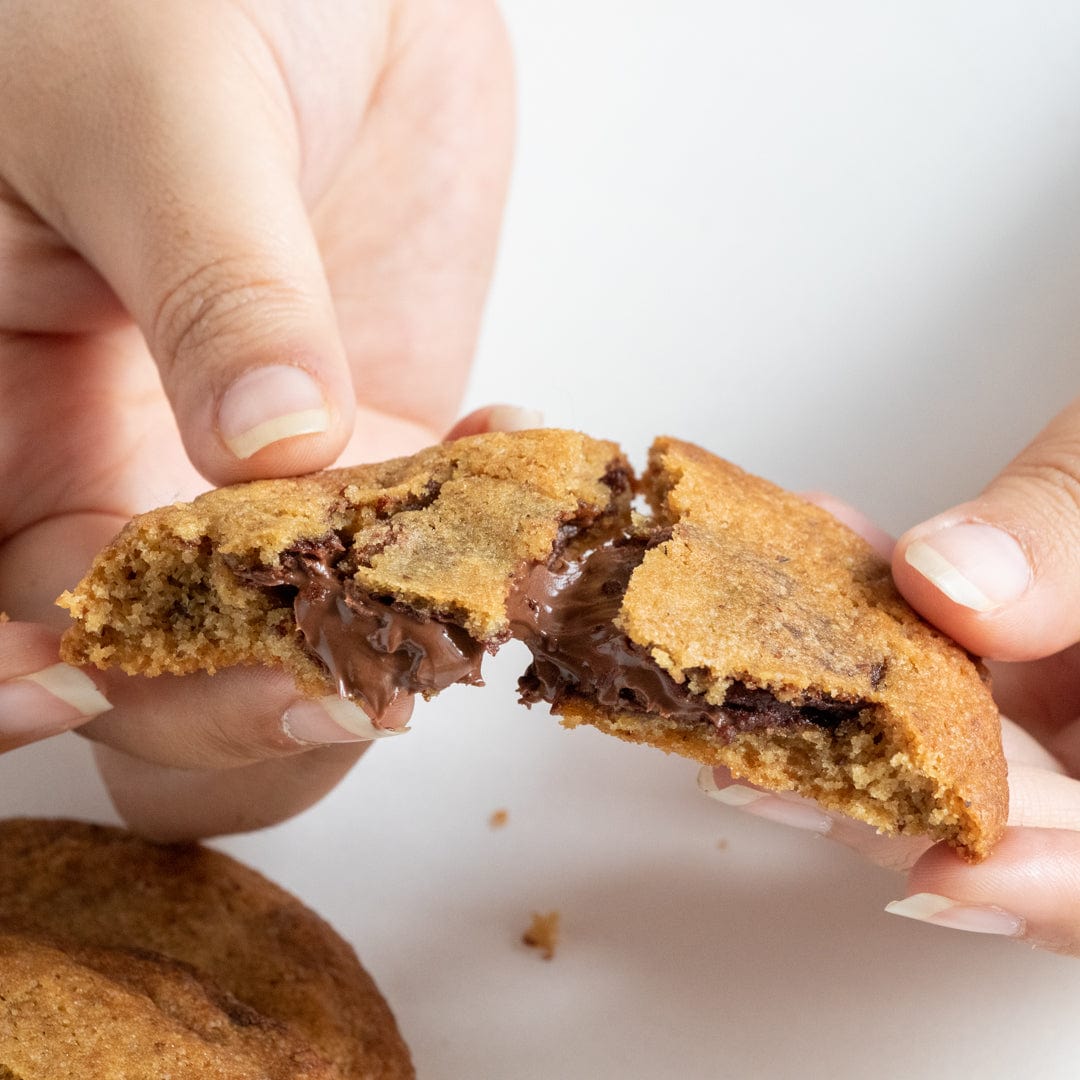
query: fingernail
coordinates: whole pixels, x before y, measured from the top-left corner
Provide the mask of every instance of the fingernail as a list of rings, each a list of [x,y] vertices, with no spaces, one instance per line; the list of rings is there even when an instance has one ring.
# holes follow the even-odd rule
[[[700,789],[709,797],[725,805],[741,808],[767,797],[766,793],[761,791],[737,784],[728,785],[722,788],[716,785],[712,769],[705,768],[699,773],[698,784]]]
[[[712,769],[705,766],[698,774],[698,786],[703,793],[722,804],[744,810],[752,815],[784,825],[824,835],[832,829],[832,819],[812,802],[798,798],[789,799],[738,784],[717,787]]]
[[[529,430],[543,427],[543,414],[538,410],[508,405],[497,405],[490,409],[488,415],[488,424],[489,430],[507,432]]]
[[[366,741],[402,734],[407,728],[394,729],[378,727],[359,706],[348,700],[333,695],[316,700],[301,700],[290,706],[283,715],[282,724],[286,734],[297,741],[314,744],[333,744]]]
[[[1018,599],[1031,583],[1031,566],[1017,540],[1003,530],[982,523],[968,522],[950,526],[910,544],[904,554],[905,561],[954,602],[975,611],[987,612]]]
[[[970,932],[1017,937],[1024,932],[1025,920],[994,906],[965,905],[939,895],[930,893],[919,893],[901,900],[891,902],[884,907],[886,912],[919,921]]]
[[[63,663],[58,663],[38,672],[0,683],[0,734],[21,736],[37,732],[60,731],[110,710],[112,706],[89,677],[78,669]]]
[[[226,391],[219,406],[218,425],[222,440],[236,457],[246,459],[272,443],[297,436],[328,431],[331,419],[321,388],[312,376],[302,368],[285,365],[272,365],[250,371],[239,377]]]

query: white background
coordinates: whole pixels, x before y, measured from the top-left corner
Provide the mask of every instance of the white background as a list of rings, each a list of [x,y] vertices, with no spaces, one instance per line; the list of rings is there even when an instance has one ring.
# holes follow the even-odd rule
[[[685,436],[791,487],[829,487],[896,531],[974,492],[1076,392],[1080,323],[1080,6],[1073,3],[710,2],[706,0],[507,0],[505,7],[518,54],[521,113],[518,165],[503,246],[469,406],[497,399],[542,407],[549,422],[619,439],[639,463],[654,433]],[[354,942],[393,1005],[424,1080],[700,1077],[1073,1077],[1080,1073],[1080,964],[1005,941],[917,925],[882,913],[903,882],[822,841],[750,819],[699,797],[692,765],[585,731],[567,733],[541,711],[513,706],[522,655],[509,647],[489,669],[487,692],[455,688],[418,712],[410,735],[378,745],[331,798],[286,826],[221,844],[299,894]],[[0,759],[0,811],[114,818],[75,736]],[[564,941],[550,964],[518,943],[533,910],[560,910]],[[497,807],[509,810],[509,825],[493,832],[486,822]]]

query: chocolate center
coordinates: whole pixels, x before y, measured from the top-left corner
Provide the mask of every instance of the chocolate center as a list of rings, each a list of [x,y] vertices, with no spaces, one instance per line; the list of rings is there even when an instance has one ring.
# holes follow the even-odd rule
[[[270,588],[286,586],[296,590],[293,600],[294,616],[307,650],[323,664],[337,684],[339,694],[357,702],[376,723],[402,694],[433,694],[457,682],[482,685],[480,668],[484,648],[462,628],[412,611],[389,600],[366,593],[337,567],[345,548],[335,536],[320,542],[301,543],[281,556],[281,568],[241,572],[250,583]]]
[[[808,695],[799,703],[783,702],[767,691],[735,682],[728,689],[723,705],[714,705],[676,681],[614,625],[631,577],[649,548],[669,538],[662,531],[650,537],[626,537],[611,541],[573,561],[556,555],[549,564],[527,567],[511,588],[507,603],[511,635],[528,646],[534,660],[519,682],[522,703],[561,703],[569,697],[579,697],[613,711],[638,712],[693,723],[708,723],[729,732],[808,723],[829,728],[857,715],[864,704]],[[459,626],[361,590],[340,565],[346,549],[334,536],[315,542],[302,542],[282,554],[280,568],[235,570],[244,581],[271,590],[287,588],[292,594],[295,620],[306,650],[328,670],[342,696],[356,701],[377,723],[401,694],[433,694],[457,682],[482,685],[480,668],[484,647]]]
[[[552,567],[534,566],[527,571],[518,589],[512,591],[508,607],[512,635],[525,643],[533,655],[533,663],[519,682],[522,703],[546,701],[556,706],[568,697],[580,697],[614,711],[635,711],[690,722],[706,722],[731,732],[802,723],[831,727],[858,714],[862,705],[813,694],[797,704],[778,700],[769,691],[734,682],[728,689],[723,705],[714,705],[676,681],[653,661],[648,652],[630,641],[614,624],[632,575],[649,548],[668,539],[665,532],[649,538],[626,538],[604,545],[575,562],[557,561]]]

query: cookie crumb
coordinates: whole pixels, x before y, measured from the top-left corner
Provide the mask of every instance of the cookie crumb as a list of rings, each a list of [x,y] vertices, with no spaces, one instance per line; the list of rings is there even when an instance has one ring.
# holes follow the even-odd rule
[[[522,942],[529,947],[541,950],[541,955],[544,960],[550,960],[554,957],[558,939],[560,914],[558,910],[545,913],[534,912],[532,916],[532,923],[522,936]]]
[[[491,829],[499,829],[504,827],[508,822],[508,810],[501,808],[496,810],[490,815],[488,823]]]
[[[10,621],[10,617],[5,611],[0,611],[0,625],[1,625]]]

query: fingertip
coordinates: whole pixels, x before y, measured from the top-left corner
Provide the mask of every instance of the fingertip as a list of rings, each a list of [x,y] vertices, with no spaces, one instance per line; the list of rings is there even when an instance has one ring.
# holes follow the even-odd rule
[[[910,894],[902,899],[890,902],[885,907],[884,912],[933,925],[970,932],[1011,937],[1021,937],[1026,929],[1026,920],[994,905],[978,904],[969,904],[938,894],[921,892]]]
[[[962,520],[928,524],[906,537],[901,556],[902,563],[911,568],[955,606],[979,614],[996,612],[1018,600],[1030,589],[1034,577],[1030,558],[1018,539],[999,527],[979,520]]]
[[[283,731],[292,739],[303,746],[330,745],[354,742],[367,742],[403,734],[408,731],[407,722],[411,712],[412,698],[396,703],[376,722],[356,703],[336,695],[330,695],[319,699],[300,699],[288,706],[282,716]]]
[[[1028,660],[1057,650],[1054,612],[1047,610],[1046,597],[1037,594],[1034,561],[1020,540],[1008,531],[986,521],[951,514],[928,521],[904,534],[896,545],[892,563],[895,583],[907,600],[922,615],[974,654],[1000,660]]]
[[[463,437],[497,431],[510,432],[536,429],[544,426],[543,413],[535,409],[507,404],[493,404],[473,411],[458,421],[445,436],[448,441]]]
[[[7,621],[0,625],[0,750],[7,750],[72,729],[110,710],[112,705],[103,692],[101,678],[95,673],[89,673],[59,660],[59,636],[38,624]]]
[[[221,484],[271,477],[299,475],[329,467],[337,459],[351,436],[355,418],[355,398],[347,371],[341,365],[274,362],[220,372],[219,387],[210,387],[194,410],[191,422],[180,426],[192,462],[212,483]]]
[[[979,932],[1005,934],[1051,950],[1080,956],[1080,832],[1064,828],[1009,827],[988,859],[972,866],[942,844],[929,851],[912,868],[908,883],[909,897],[930,895],[941,905],[941,912],[930,912],[928,903],[921,921]],[[918,901],[897,912],[917,919]]]
[[[822,835],[828,834],[833,826],[833,818],[816,803],[788,792],[774,793],[734,781],[726,769],[706,767],[699,770],[697,781],[699,790],[710,799],[728,807],[740,810],[750,815],[800,830]]]
[[[222,441],[233,456],[245,461],[273,444],[304,435],[325,434],[331,427],[331,414],[325,391],[315,376],[300,366],[274,364],[244,372],[227,387],[218,404],[217,428]]]

